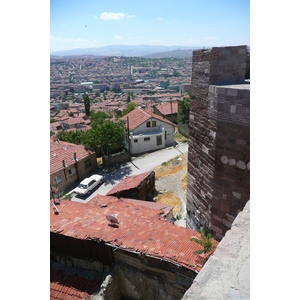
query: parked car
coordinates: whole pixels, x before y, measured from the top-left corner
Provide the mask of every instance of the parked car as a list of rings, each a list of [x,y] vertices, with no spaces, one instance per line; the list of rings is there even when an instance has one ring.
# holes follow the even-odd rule
[[[103,177],[104,176],[95,174],[90,177],[83,180],[74,191],[77,194],[83,196],[87,194],[90,194],[91,190],[101,183],[103,183]]]

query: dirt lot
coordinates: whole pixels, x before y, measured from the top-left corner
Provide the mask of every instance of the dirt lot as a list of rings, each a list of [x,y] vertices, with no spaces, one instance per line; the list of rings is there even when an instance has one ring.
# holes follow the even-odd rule
[[[187,175],[187,158],[188,152],[183,154],[165,163],[155,169],[155,183],[156,189],[159,193],[158,195],[157,202],[162,203],[168,204],[173,206],[173,216],[178,220],[174,223],[179,226],[186,227],[186,197]]]

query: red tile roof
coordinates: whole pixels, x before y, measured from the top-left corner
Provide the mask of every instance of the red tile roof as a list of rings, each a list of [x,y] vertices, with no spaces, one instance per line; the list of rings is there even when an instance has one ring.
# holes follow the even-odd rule
[[[68,125],[72,125],[81,124],[85,122],[85,120],[81,117],[71,117],[67,119],[62,122]]]
[[[163,115],[166,116],[166,115],[177,114],[178,112],[178,103],[179,102],[175,101],[173,103],[172,101],[172,110],[171,107],[171,103],[169,102],[167,102],[161,103],[155,106],[158,111]]]
[[[126,177],[108,192],[106,195],[112,195],[118,192],[125,191],[136,188],[153,172],[146,172],[138,175],[128,176]]]
[[[102,241],[124,250],[135,251],[175,263],[189,269],[196,271],[200,271],[208,254],[204,258],[193,253],[202,248],[200,245],[190,240],[191,236],[195,236],[201,238],[199,233],[187,228],[177,227],[172,223],[160,217],[163,212],[159,209],[155,209],[151,208],[146,205],[139,205],[136,200],[126,199],[109,196],[98,195],[87,203],[82,203],[65,200],[61,200],[61,204],[57,206],[60,211],[58,215],[53,213],[53,207],[50,201],[50,232],[59,234],[84,240]],[[109,226],[105,216],[109,214],[112,215],[118,214],[119,228]],[[218,245],[217,241],[213,240],[213,244]]]
[[[136,108],[130,112],[126,115],[119,119],[126,121],[124,122],[127,122],[127,116],[129,120],[129,130],[133,130],[151,118],[153,118],[169,124],[172,125],[173,125],[171,122],[165,119],[158,115],[153,113],[151,115],[151,113],[140,108]]]
[[[50,175],[51,175],[57,172],[63,168],[62,161],[63,159],[65,162],[66,167],[75,163],[74,160],[74,152],[76,152],[76,157],[77,161],[79,161],[90,156],[93,152],[89,150],[85,150],[84,146],[60,141],[61,142],[53,142],[50,138]]]
[[[91,299],[90,295],[97,293],[102,283],[102,279],[94,280],[89,280],[79,276],[76,274],[68,274],[61,270],[56,270],[51,267],[50,270],[50,299],[52,300],[75,299],[73,300]]]

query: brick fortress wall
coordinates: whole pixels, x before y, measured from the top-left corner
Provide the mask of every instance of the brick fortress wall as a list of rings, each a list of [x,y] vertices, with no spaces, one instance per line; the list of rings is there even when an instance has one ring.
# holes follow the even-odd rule
[[[250,82],[245,82],[247,46],[238,46],[234,47],[224,47],[193,51],[192,81],[190,120],[189,131],[190,135],[188,161],[187,212],[187,227],[197,230],[202,226],[208,229],[218,241],[225,235],[239,211],[241,211],[250,197]]]

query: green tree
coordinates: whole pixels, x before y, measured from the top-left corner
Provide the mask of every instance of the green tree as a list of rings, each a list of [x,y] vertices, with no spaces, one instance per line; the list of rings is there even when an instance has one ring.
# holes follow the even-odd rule
[[[190,92],[189,95],[186,99],[184,96],[183,100],[179,101],[178,100],[179,112],[179,121],[183,123],[184,124],[189,124],[190,105],[191,100],[190,96]]]
[[[75,143],[82,144],[83,136],[82,132],[77,130],[74,130],[68,131],[62,130],[58,132],[58,136],[59,140],[71,143]]]
[[[196,238],[198,237],[193,236],[191,237],[191,241],[195,241],[196,243],[201,245],[202,247],[203,245],[203,251],[202,249],[194,252],[194,254],[198,254],[210,252],[208,251],[213,250],[214,246],[212,244],[212,234],[210,233],[207,234],[207,236],[202,228],[200,229],[201,239]]]
[[[86,94],[85,93],[83,97],[84,103],[86,116],[90,116],[90,100],[88,95]]]
[[[107,116],[104,112],[100,111],[96,112],[93,110],[91,112],[91,126],[92,128],[96,128],[97,126],[102,124],[107,117]]]
[[[120,148],[124,142],[126,129],[124,121],[114,122],[108,120],[104,120],[102,124],[99,124],[96,128],[92,128],[85,133],[84,138],[84,145],[88,146],[91,150],[95,151],[97,155],[101,154],[106,156],[107,152],[112,153],[111,149],[116,148]]]
[[[131,102],[127,104],[127,108],[123,110],[122,115],[124,116],[130,112],[130,111],[134,110],[137,105],[136,103],[132,102]]]

